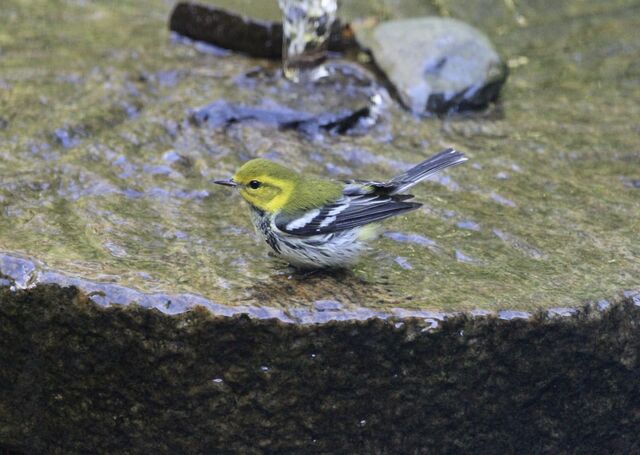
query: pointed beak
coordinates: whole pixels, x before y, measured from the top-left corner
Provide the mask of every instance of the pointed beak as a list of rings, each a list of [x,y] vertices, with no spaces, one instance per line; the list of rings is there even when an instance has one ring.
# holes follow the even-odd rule
[[[226,186],[234,187],[238,186],[236,185],[238,184],[231,179],[228,179],[224,180],[215,180],[211,182],[213,183]]]

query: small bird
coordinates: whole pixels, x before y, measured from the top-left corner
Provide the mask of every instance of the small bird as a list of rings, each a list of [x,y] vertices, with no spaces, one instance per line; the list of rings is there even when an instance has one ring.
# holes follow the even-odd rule
[[[419,208],[423,204],[406,201],[414,196],[402,193],[426,178],[448,167],[459,164],[467,160],[463,154],[450,148],[438,153],[405,172],[386,182],[360,181],[355,180],[342,182],[312,178],[301,175],[281,165],[265,159],[253,159],[243,164],[231,179],[214,181],[213,183],[234,187],[250,205],[252,220],[258,233],[274,251],[279,256],[297,269],[343,268],[354,264],[359,255],[366,247],[366,243],[377,236],[378,230],[372,223]]]

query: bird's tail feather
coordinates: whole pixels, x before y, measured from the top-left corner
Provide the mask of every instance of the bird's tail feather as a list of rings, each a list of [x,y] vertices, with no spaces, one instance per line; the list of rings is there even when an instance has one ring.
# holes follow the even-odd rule
[[[446,168],[462,163],[468,159],[463,153],[457,151],[452,148],[448,148],[438,153],[405,172],[393,178],[389,183],[395,186],[391,194],[399,193],[404,191],[430,176]]]

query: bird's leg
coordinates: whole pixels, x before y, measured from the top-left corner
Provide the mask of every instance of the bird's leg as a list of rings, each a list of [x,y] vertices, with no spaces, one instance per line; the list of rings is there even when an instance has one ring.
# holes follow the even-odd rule
[[[293,272],[289,275],[289,279],[295,278],[298,279],[305,279],[316,275],[320,272],[323,272],[323,269],[296,269],[293,265],[288,266],[293,269]]]

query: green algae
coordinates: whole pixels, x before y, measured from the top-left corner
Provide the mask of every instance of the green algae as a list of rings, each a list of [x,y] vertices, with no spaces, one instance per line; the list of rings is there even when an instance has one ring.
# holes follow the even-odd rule
[[[475,309],[532,309],[576,305],[586,300],[608,298],[622,290],[640,287],[640,190],[625,182],[640,178],[639,100],[640,96],[640,38],[632,32],[640,26],[639,1],[551,3],[542,0],[514,6],[513,2],[433,2],[423,7],[464,20],[485,31],[512,70],[500,103],[488,112],[453,118],[417,119],[393,105],[380,126],[364,136],[326,136],[320,140],[251,123],[216,129],[195,126],[188,121],[190,110],[219,99],[255,105],[267,98],[286,99],[286,93],[273,93],[268,78],[246,83],[246,74],[274,71],[275,63],[195,47],[171,38],[166,26],[172,2],[144,1],[91,5],[74,2],[9,2],[4,3],[0,31],[0,207],[0,251],[32,257],[63,273],[97,281],[111,281],[147,292],[194,293],[226,305],[253,304],[285,307],[310,305],[314,300],[338,298],[343,304],[381,309],[392,307],[454,311]],[[245,160],[265,154],[316,176],[385,178],[449,145],[466,152],[471,162],[447,172],[445,178],[419,186],[414,191],[424,210],[385,223],[390,231],[419,234],[435,242],[434,247],[382,238],[351,274],[334,278],[289,279],[290,272],[252,239],[249,218],[239,197],[207,182],[230,175]],[[402,13],[386,7],[373,12],[385,16]],[[458,226],[472,221],[475,231]],[[420,6],[407,2],[410,14]]]

